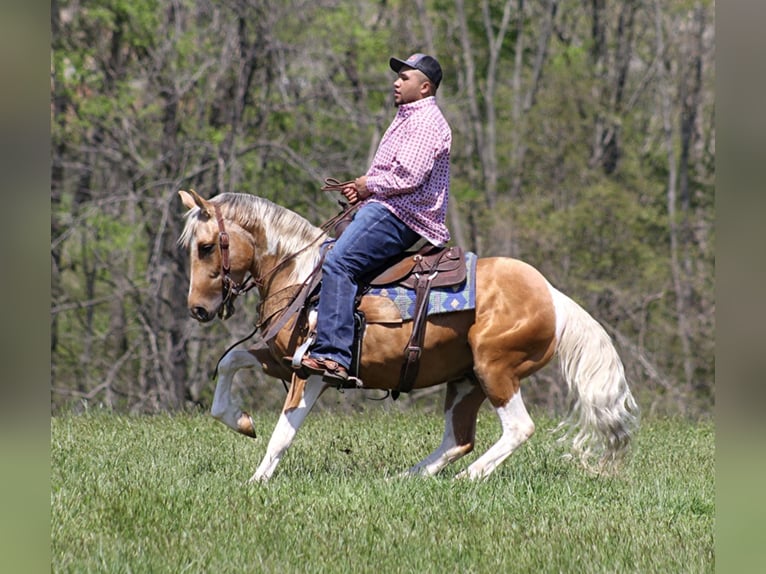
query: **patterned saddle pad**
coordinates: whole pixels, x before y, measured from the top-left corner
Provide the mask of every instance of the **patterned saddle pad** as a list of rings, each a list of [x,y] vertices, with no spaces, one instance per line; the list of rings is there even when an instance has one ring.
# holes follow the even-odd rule
[[[476,284],[475,286],[477,255],[467,250],[465,254],[466,266],[466,279],[462,283],[447,287],[433,287],[430,293],[428,307],[428,315],[438,314],[475,309]],[[395,304],[401,315],[401,320],[412,320],[414,316],[416,290],[398,286],[370,288],[364,295],[370,295],[387,298]]]

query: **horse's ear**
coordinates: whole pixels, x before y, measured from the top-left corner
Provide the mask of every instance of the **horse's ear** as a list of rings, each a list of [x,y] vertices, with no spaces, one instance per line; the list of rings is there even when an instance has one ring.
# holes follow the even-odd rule
[[[199,207],[201,211],[205,216],[210,217],[213,212],[212,205],[200,196],[191,188],[189,191],[179,190],[178,193],[184,206],[191,210],[194,206]]]

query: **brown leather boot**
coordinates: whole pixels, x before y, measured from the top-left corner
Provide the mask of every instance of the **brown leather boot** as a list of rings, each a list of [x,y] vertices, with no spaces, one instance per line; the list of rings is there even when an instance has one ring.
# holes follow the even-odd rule
[[[323,376],[323,379],[332,384],[334,382],[345,382],[348,378],[348,370],[343,366],[333,360],[312,357],[308,355],[301,360],[301,368],[296,372],[303,378],[307,378],[313,374],[319,374]]]

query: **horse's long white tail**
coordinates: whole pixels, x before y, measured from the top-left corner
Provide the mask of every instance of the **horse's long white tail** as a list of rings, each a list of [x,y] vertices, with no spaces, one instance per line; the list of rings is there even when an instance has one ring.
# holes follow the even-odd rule
[[[561,440],[571,439],[573,449],[587,467],[592,468],[594,459],[598,459],[597,470],[607,471],[621,460],[629,444],[638,421],[638,406],[627,384],[623,365],[609,336],[602,326],[576,302],[551,286],[551,291],[556,309],[558,342],[557,351],[562,374],[569,388],[570,410],[566,420],[558,427],[567,429]]]

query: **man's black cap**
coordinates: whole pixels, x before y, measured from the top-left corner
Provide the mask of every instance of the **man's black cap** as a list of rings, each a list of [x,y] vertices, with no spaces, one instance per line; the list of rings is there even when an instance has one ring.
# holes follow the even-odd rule
[[[403,66],[418,70],[425,74],[434,84],[438,88],[442,78],[442,70],[440,64],[435,58],[421,53],[417,53],[408,57],[406,61],[396,58],[390,58],[390,66],[392,70],[398,73]]]

